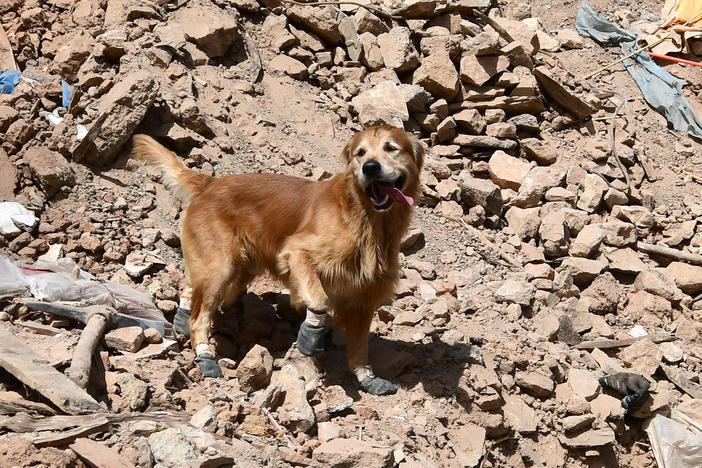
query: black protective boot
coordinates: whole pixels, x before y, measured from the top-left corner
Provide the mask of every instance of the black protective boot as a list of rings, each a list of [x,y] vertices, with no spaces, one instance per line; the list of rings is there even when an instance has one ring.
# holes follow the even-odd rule
[[[359,383],[362,389],[368,393],[375,395],[385,395],[396,394],[398,386],[387,380],[374,375],[370,375],[362,379]]]
[[[297,337],[297,346],[301,353],[307,356],[313,356],[324,351],[325,351],[325,339],[329,331],[329,326],[313,326],[304,321],[300,327]]]
[[[174,330],[178,333],[187,337],[189,337],[189,321],[191,313],[191,310],[178,307],[175,315],[173,321]]]
[[[195,357],[195,362],[197,363],[205,377],[213,377],[211,378],[223,377],[223,373],[221,369],[217,363],[212,355],[208,354],[201,354]]]

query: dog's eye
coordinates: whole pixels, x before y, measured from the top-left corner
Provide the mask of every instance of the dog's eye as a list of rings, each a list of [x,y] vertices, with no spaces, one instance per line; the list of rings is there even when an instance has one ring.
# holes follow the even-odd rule
[[[356,150],[355,155],[357,157],[361,157],[365,155],[366,151],[364,148],[360,148]]]
[[[395,146],[390,143],[386,143],[385,146],[385,151],[390,152],[395,152],[399,150],[399,148]]]

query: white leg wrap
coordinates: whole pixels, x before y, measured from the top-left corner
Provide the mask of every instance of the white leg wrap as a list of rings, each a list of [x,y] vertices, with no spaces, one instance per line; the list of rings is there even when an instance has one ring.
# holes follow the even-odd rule
[[[179,307],[183,309],[190,310],[192,309],[191,298],[189,297],[184,296],[180,296],[179,305]]]
[[[353,372],[359,382],[366,378],[367,377],[375,377],[375,376],[370,366],[361,366],[363,367],[358,367],[353,370]]]
[[[197,356],[204,354],[206,354],[213,355],[213,354],[210,350],[210,349],[209,345],[205,343],[200,343],[202,344],[197,345],[195,349],[195,352]]]
[[[312,311],[308,309],[306,313],[306,317],[305,322],[311,326],[320,327],[325,325],[328,316],[326,312],[319,313]]]

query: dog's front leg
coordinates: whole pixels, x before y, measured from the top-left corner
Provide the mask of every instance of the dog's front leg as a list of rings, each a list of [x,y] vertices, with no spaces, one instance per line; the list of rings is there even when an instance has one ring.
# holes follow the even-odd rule
[[[288,272],[288,280],[292,305],[299,308],[306,307],[307,311],[305,321],[301,324],[297,338],[297,347],[303,354],[311,356],[324,351],[324,340],[329,330],[328,303],[328,298],[317,273],[307,253],[301,250],[285,251],[280,257],[281,269]]]
[[[381,395],[394,394],[397,390],[397,386],[388,380],[375,376],[370,365],[368,363],[368,345],[371,322],[374,315],[374,310],[351,313],[345,318],[348,362],[350,368],[356,377],[362,389],[367,392],[376,395]]]

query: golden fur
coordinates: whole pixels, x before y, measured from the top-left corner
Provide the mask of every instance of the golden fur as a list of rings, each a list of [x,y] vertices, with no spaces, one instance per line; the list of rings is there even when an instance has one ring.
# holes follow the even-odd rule
[[[341,153],[347,164],[345,171],[325,181],[316,182],[289,176],[266,174],[244,174],[215,178],[188,169],[177,156],[146,135],[135,135],[134,140],[134,155],[162,169],[166,186],[176,191],[188,204],[183,217],[181,240],[187,276],[192,288],[192,311],[189,324],[193,348],[207,342],[212,318],[219,304],[232,302],[254,277],[266,271],[282,281],[289,289],[293,305],[318,311],[333,310],[335,326],[346,328],[349,365],[353,368],[367,365],[368,334],[375,309],[392,296],[399,270],[399,243],[410,222],[411,206],[397,201],[384,211],[376,210],[364,187],[363,162],[377,160],[387,174],[406,177],[402,192],[412,197],[419,196],[419,173],[423,164],[424,150],[417,140],[401,129],[384,126],[368,129],[355,135]]]

